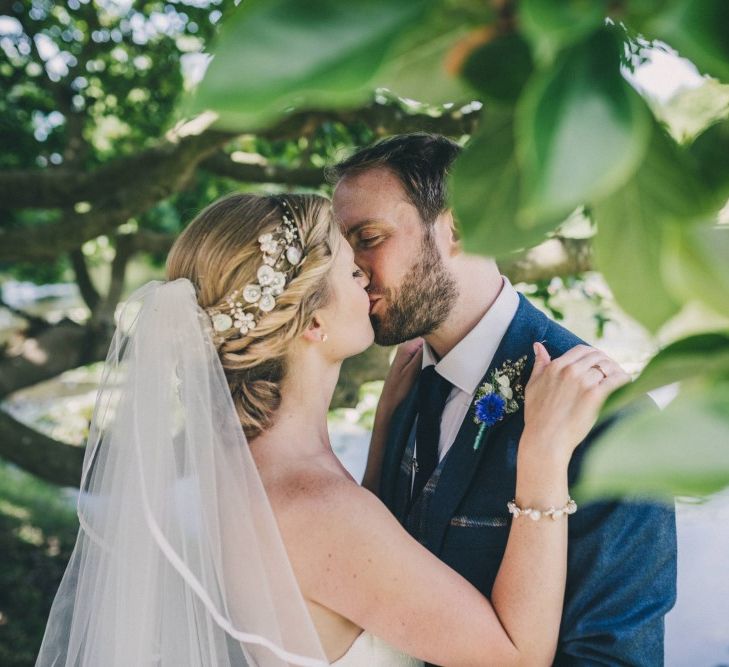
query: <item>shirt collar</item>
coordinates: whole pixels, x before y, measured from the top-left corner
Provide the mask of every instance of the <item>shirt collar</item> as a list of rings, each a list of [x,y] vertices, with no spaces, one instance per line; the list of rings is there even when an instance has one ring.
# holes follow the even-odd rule
[[[436,372],[467,394],[474,394],[480,382],[487,371],[502,339],[506,332],[519,306],[519,298],[518,293],[506,277],[502,276],[503,282],[502,289],[494,302],[482,318],[466,336],[453,347],[439,362],[431,347],[426,342],[423,347],[422,368],[435,364]]]

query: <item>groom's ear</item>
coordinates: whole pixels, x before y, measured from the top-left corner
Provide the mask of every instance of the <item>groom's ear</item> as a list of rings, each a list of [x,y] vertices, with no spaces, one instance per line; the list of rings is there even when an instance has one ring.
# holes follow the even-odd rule
[[[447,209],[439,215],[440,221],[444,225],[448,242],[450,255],[454,255],[460,253],[462,249],[460,237],[454,217],[452,209]]]

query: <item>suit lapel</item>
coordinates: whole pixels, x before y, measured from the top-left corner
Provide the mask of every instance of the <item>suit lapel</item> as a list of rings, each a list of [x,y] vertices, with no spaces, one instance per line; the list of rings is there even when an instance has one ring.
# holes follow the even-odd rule
[[[401,475],[401,466],[403,454],[414,422],[417,409],[417,381],[407,397],[398,407],[393,415],[384,454],[381,473],[380,490],[380,498],[396,516],[397,492]]]
[[[474,450],[474,443],[480,426],[473,421],[473,408],[470,407],[445,461],[430,506],[430,517],[427,523],[426,545],[434,553],[439,555],[448,524],[469,488],[484,452],[506,422],[516,414],[507,415],[498,423],[487,429],[478,449]],[[498,368],[507,360],[515,361],[522,356],[528,356],[523,379],[525,384],[530,374],[534,359],[533,342],[542,340],[548,323],[548,319],[521,294],[519,307],[479,385],[485,382],[494,369]]]

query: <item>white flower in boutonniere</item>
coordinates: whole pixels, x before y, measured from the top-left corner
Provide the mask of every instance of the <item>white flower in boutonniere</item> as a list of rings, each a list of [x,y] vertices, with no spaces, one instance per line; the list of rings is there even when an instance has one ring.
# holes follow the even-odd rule
[[[474,402],[474,422],[480,426],[473,448],[476,451],[479,447],[484,433],[487,427],[491,426],[502,420],[506,414],[510,414],[517,411],[524,399],[524,388],[521,382],[521,376],[527,361],[527,357],[523,356],[516,361],[506,360],[499,369],[495,369],[490,375],[489,379],[478,388]]]

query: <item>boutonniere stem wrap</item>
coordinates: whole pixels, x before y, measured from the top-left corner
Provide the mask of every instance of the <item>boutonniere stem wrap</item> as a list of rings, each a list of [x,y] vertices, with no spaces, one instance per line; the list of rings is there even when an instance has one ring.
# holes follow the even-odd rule
[[[517,412],[524,400],[524,388],[521,382],[521,377],[528,357],[524,356],[515,361],[506,360],[501,367],[492,371],[488,380],[478,388],[474,402],[474,422],[479,425],[479,430],[473,446],[474,451],[478,450],[485,432],[488,427],[492,426],[503,419],[505,415]]]

